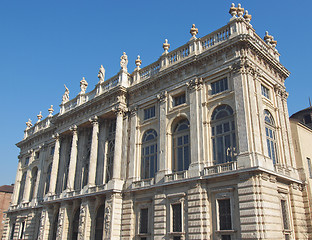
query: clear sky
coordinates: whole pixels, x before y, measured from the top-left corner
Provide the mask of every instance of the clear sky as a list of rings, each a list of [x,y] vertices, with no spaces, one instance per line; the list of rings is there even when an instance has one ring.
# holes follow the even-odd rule
[[[131,73],[135,67],[134,61],[139,53],[143,67],[157,60],[163,51],[162,44],[167,37],[172,50],[186,43],[191,37],[189,30],[194,22],[199,30],[199,38],[227,24],[231,16],[228,12],[232,1],[224,0],[209,1],[205,0],[187,0],[127,1],[123,0],[115,1],[93,0],[89,1],[73,0],[34,1],[0,0],[0,76],[1,80],[0,157],[1,168],[0,173],[0,185],[14,183],[19,151],[15,144],[22,140],[26,122],[30,117],[34,124],[37,120],[37,115],[41,110],[44,118],[48,115],[48,109],[52,104],[58,113],[65,82],[70,91],[70,99],[80,91],[79,83],[84,76],[89,84],[87,91],[92,90],[98,81],[97,74],[101,63],[106,70],[106,80],[118,72],[120,67],[119,63],[123,50],[127,53],[129,61],[128,69]],[[263,37],[266,30],[278,41],[277,48],[281,54],[280,61],[291,73],[285,84],[290,95],[288,99],[289,113],[293,113],[308,106],[308,98],[311,94],[312,80],[310,73],[312,69],[312,25],[311,14],[312,0],[291,1],[273,0],[249,1],[245,0],[233,3],[239,3],[252,14],[251,23],[259,36]]]

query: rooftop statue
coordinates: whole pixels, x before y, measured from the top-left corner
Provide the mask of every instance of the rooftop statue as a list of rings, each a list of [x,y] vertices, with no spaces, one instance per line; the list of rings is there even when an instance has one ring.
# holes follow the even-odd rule
[[[105,74],[105,70],[102,64],[99,70],[98,76],[99,80],[99,83],[103,83],[104,82]]]
[[[84,77],[83,78],[80,82],[80,86],[81,90],[80,94],[85,94],[88,84]]]
[[[62,98],[62,103],[65,103],[69,101],[69,90],[64,83],[65,91]]]
[[[121,59],[120,64],[120,65],[123,70],[127,70],[128,58],[125,52],[123,52],[123,54],[120,59]]]

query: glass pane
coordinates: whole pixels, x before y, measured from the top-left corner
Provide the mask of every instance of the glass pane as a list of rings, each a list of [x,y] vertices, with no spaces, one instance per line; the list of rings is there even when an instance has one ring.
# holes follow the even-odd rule
[[[222,134],[222,124],[221,124],[217,126],[216,129],[216,133],[218,134]]]
[[[178,152],[177,156],[178,154],[177,158],[178,156],[178,171],[182,171],[183,169],[183,151],[182,147],[181,147],[177,149]]]
[[[213,159],[216,160],[216,148],[215,139],[213,139]]]
[[[188,144],[189,142],[189,135],[185,135],[184,138],[184,144]]]
[[[148,233],[148,210],[146,207],[145,209],[141,209],[140,218],[140,233]]]
[[[181,146],[183,144],[182,139],[182,137],[178,137],[178,146]]]
[[[154,176],[154,156],[151,156],[150,159],[150,171],[149,178],[153,178]]]
[[[173,232],[182,232],[182,219],[181,208],[181,204],[174,204],[173,206],[172,204],[173,220]]]
[[[187,170],[189,166],[189,149],[187,145],[185,148],[184,146],[184,170]]]
[[[154,145],[151,145],[150,148],[150,153],[153,154],[154,152]]]
[[[149,155],[149,147],[145,147],[145,155]]]
[[[271,150],[271,146],[270,141],[268,138],[267,140],[268,154],[270,159],[272,159]]]
[[[216,128],[212,127],[212,136],[216,135],[215,134],[215,129]]]
[[[231,146],[230,135],[225,135],[227,136],[224,136],[225,145],[226,155],[226,160],[227,162],[231,161],[232,150]]]
[[[219,163],[223,163],[224,161],[224,152],[223,137],[218,137],[217,140],[217,162]]]
[[[276,157],[274,156],[276,156],[274,144],[271,140],[271,146],[272,156],[273,164],[277,163],[276,162]]]
[[[230,131],[230,125],[228,121],[227,123],[225,123],[223,124],[224,130],[224,132],[226,132]]]
[[[218,200],[219,210],[219,224],[220,230],[230,230],[232,229],[231,222],[231,212],[230,199],[221,199],[223,200]]]

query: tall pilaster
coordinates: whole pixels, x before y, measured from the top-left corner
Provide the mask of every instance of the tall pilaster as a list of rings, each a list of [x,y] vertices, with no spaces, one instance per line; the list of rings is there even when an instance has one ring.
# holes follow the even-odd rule
[[[44,157],[45,159],[46,149],[47,147],[44,145],[43,145],[39,147],[40,151],[39,160],[37,176],[35,183],[36,182],[34,189],[33,199],[37,199],[38,197],[38,193],[41,189],[43,187],[42,184],[42,172]]]
[[[77,158],[77,147],[78,137],[77,130],[77,126],[73,126],[70,130],[72,131],[72,141],[71,150],[69,167],[68,176],[67,186],[67,190],[73,190],[74,188],[74,183],[76,170]]]
[[[29,198],[31,182],[31,170],[30,167],[27,171],[26,179],[25,184],[23,196],[23,198],[22,202],[29,202]],[[34,152],[32,149],[31,152],[29,163],[32,163],[34,158]]]
[[[202,158],[201,150],[202,148],[200,139],[200,135],[202,131],[201,124],[202,124],[201,111],[200,97],[201,93],[202,85],[203,82],[201,78],[195,78],[190,81],[187,85],[189,90],[190,112],[190,133],[191,151],[190,155],[191,155],[189,170],[189,176],[194,177],[199,175],[202,168],[201,164]]]
[[[120,179],[121,164],[122,150],[122,140],[123,124],[123,120],[124,110],[120,108],[118,108],[117,110],[116,108],[116,113],[117,117],[116,122],[115,144],[114,156],[113,175],[113,179]]]
[[[96,115],[94,118],[90,119],[91,122],[93,126],[92,131],[91,149],[90,158],[89,171],[88,178],[88,182],[89,186],[93,186],[95,185],[96,173],[97,167],[98,149],[98,142],[99,128],[98,119]]]
[[[59,165],[59,160],[60,156],[59,155],[60,143],[60,139],[59,134],[55,134],[54,136],[55,140],[55,144],[53,157],[51,174],[50,181],[49,189],[49,193],[53,195],[54,194],[55,194],[57,178],[57,176]]]
[[[168,171],[168,167],[166,159],[167,150],[166,143],[166,138],[167,128],[166,130],[167,122],[167,117],[166,119],[167,111],[167,92],[165,91],[156,96],[159,102],[159,148],[158,157],[159,155],[158,164],[159,168],[156,174],[155,181],[158,182],[164,179],[165,175]]]
[[[128,177],[130,181],[134,181],[138,179],[138,177],[137,173],[139,168],[138,164],[138,160],[136,156],[137,152],[137,145],[138,135],[137,137],[138,132],[136,128],[137,126],[138,117],[137,116],[137,107],[131,109],[130,114],[130,143],[129,156],[130,160],[129,165],[129,175]]]
[[[23,158],[19,157],[18,167],[17,170],[15,183],[13,192],[12,203],[11,205],[17,205],[18,201],[18,198],[20,186],[22,174],[21,165],[22,167],[22,159]]]

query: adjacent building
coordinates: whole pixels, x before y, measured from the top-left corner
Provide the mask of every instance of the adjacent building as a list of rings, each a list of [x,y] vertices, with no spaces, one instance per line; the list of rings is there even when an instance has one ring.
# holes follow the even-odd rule
[[[4,229],[4,225],[6,218],[6,212],[9,208],[11,201],[11,199],[13,192],[14,185],[3,185],[1,186],[0,187],[0,239],[2,239],[2,237]]]
[[[53,115],[54,110],[52,105],[46,118],[40,113],[35,124],[28,120],[23,140],[18,143],[20,153],[13,198],[8,214],[7,229],[3,239],[126,239],[149,240],[170,239],[174,240],[191,239],[312,239],[311,230],[310,208],[307,203],[309,193],[294,151],[287,106],[287,94],[284,83],[290,72],[280,63],[275,39],[266,32],[263,40],[250,24],[251,16],[240,4],[236,7],[232,3],[230,21],[220,29],[199,38],[197,29],[194,24],[190,30],[191,38],[182,46],[169,52],[170,42],[166,39],[163,45],[164,52],[157,61],[141,69],[140,56],[135,61],[136,67],[132,73],[127,70],[128,58],[125,52],[121,57],[120,71],[110,79],[105,80],[105,69],[101,66],[96,87],[87,93],[88,83],[84,77],[80,82],[81,93],[69,100],[69,90],[66,86],[59,113]]]

